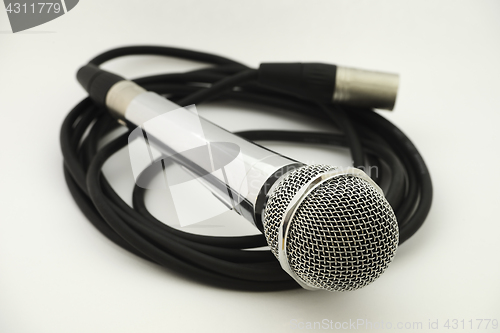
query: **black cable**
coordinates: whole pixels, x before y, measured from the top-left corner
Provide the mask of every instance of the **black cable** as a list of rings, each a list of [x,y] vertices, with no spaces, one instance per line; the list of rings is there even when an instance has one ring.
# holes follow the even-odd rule
[[[270,131],[250,131],[235,133],[249,140],[284,141],[348,147],[351,152],[354,166],[376,165],[379,174],[372,177],[375,181],[388,183],[385,193],[397,216],[400,232],[400,244],[412,236],[423,223],[430,209],[432,198],[432,184],[426,165],[414,145],[398,128],[371,109],[335,105],[262,85],[257,82],[258,72],[230,59],[205,53],[175,48],[155,46],[139,46],[113,49],[94,58],[88,63],[98,66],[107,61],[127,55],[157,55],[181,58],[210,64],[213,66],[185,73],[154,75],[133,80],[147,89],[163,95],[183,106],[214,100],[220,101],[234,100],[253,105],[266,105],[332,123],[342,134],[318,132]],[[107,112],[88,98],[81,102],[68,114],[61,128],[60,140],[64,161],[64,174],[71,193],[79,207],[94,226],[113,242],[136,255],[202,282],[225,288],[260,291],[299,288],[298,284],[283,271],[269,250],[247,250],[267,246],[264,235],[225,237],[196,235],[170,227],[151,215],[145,205],[145,190],[135,185],[133,193],[133,207],[128,206],[113,190],[102,173],[102,166],[113,154],[126,146],[130,130],[98,150],[99,141],[119,125]]]

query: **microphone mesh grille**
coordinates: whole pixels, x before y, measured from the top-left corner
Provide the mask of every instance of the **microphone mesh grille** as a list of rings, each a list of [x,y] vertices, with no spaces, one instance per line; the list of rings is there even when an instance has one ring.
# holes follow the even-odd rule
[[[343,175],[329,179],[310,192],[299,205],[291,222],[287,240],[287,255],[291,269],[303,280],[316,287],[331,291],[346,291],[358,289],[374,281],[387,267],[394,257],[399,240],[398,227],[395,215],[385,197],[367,181],[354,175]],[[287,206],[300,187],[315,176],[333,168],[321,165],[322,166],[307,166],[293,171],[283,180],[270,197],[265,209],[264,231],[273,252],[277,257],[278,245],[278,228]],[[309,179],[296,185],[295,179]]]

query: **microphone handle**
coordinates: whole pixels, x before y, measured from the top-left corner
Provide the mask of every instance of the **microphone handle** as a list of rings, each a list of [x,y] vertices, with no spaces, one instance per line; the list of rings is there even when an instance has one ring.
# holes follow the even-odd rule
[[[153,92],[147,91],[129,80],[122,80],[111,86],[106,97],[106,105],[111,112],[122,121],[137,127],[132,133],[129,140],[129,149],[132,139],[140,139],[146,143],[150,157],[153,157],[152,149],[157,151],[155,159],[170,159],[182,165],[193,174],[219,199],[262,230],[262,212],[264,208],[267,193],[275,181],[283,175],[304,164],[279,154],[231,133],[198,115],[195,109],[191,107],[184,108]],[[132,153],[130,161],[134,164]]]

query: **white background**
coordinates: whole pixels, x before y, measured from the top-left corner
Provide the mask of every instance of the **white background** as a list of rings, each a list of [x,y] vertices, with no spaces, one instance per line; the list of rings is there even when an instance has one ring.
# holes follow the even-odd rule
[[[446,319],[500,318],[499,124],[500,120],[500,1],[268,1],[112,1],[82,0],[73,10],[58,19],[25,32],[11,34],[6,12],[0,8],[0,113],[3,125],[0,131],[0,333],[115,332],[290,332],[292,319],[303,322],[327,319],[340,322],[361,319],[377,322],[422,322],[425,332],[429,322],[438,320],[441,329]],[[137,44],[156,44],[190,48],[224,55],[255,67],[262,61],[319,61],[371,69],[393,71],[402,75],[396,111],[383,113],[412,139],[428,163],[435,186],[435,197],[429,217],[417,234],[399,248],[395,261],[378,281],[357,292],[339,293],[297,291],[258,293],[228,291],[194,283],[135,257],[108,241],[86,220],[73,201],[64,183],[58,133],[65,114],[86,95],[75,79],[76,70],[96,54],[113,47]],[[326,128],[322,125],[304,126],[299,119],[285,119],[265,114],[264,110],[232,112],[229,106],[218,108],[199,106],[199,113],[231,130],[266,128]],[[180,71],[197,66],[184,61],[154,57],[135,57],[109,63],[105,67],[130,77],[161,72]],[[325,148],[296,148],[277,144],[269,146],[305,161],[343,163],[349,159],[340,151],[335,155]],[[117,179],[129,176],[124,155],[119,162],[107,167]],[[253,232],[244,222],[238,221],[219,232]],[[115,181],[125,194],[129,186]],[[222,219],[234,221],[237,217],[223,215]]]

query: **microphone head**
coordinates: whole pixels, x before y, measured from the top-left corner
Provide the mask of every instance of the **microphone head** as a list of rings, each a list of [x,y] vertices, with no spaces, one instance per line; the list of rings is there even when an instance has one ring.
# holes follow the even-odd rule
[[[399,239],[398,226],[394,212],[380,189],[363,171],[353,168],[343,171],[331,166],[321,165],[312,165],[299,168],[283,176],[269,192],[263,215],[264,234],[273,253],[279,259],[282,266],[300,285],[307,289],[322,289],[330,291],[349,291],[363,287],[377,279],[390,263],[395,255]]]

